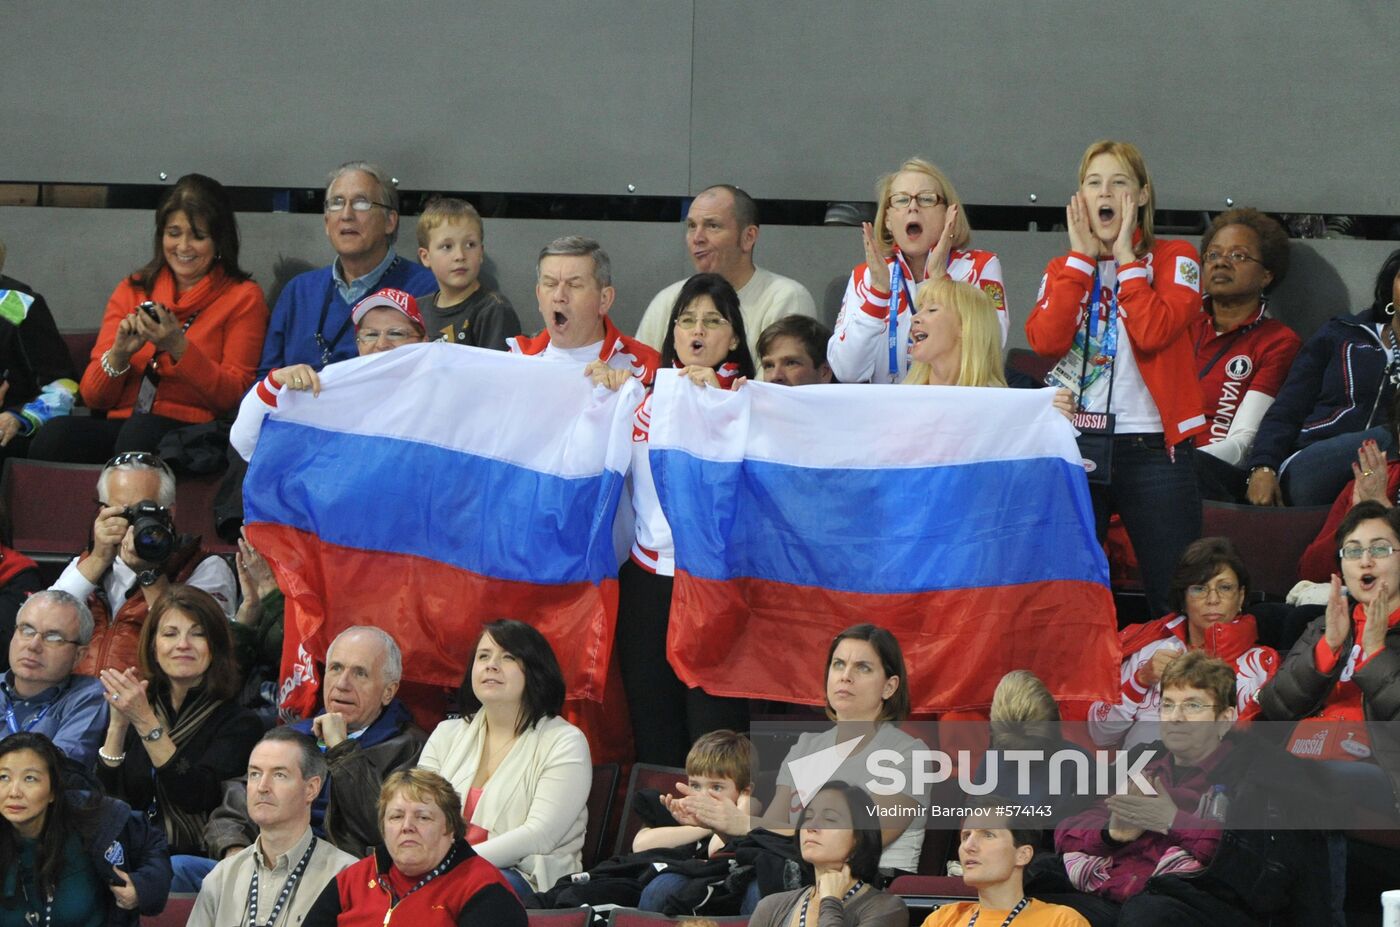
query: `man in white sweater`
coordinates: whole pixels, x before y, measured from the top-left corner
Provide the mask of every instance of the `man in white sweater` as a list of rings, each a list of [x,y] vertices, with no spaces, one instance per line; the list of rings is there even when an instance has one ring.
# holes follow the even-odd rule
[[[716,273],[724,277],[737,291],[751,355],[758,358],[758,336],[771,324],[781,318],[794,314],[817,318],[816,307],[811,293],[800,283],[758,267],[754,264],[753,253],[759,234],[758,206],[747,193],[733,185],[721,184],[707,188],[694,198],[686,218],[686,242],[688,251],[697,273]],[[637,330],[637,339],[659,350],[666,336],[666,326],[675,301],[683,284],[682,279],[661,290],[650,303]]]

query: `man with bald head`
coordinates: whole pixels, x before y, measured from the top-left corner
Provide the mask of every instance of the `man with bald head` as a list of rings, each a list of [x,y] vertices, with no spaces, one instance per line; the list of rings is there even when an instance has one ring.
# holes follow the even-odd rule
[[[328,771],[312,809],[312,831],[352,855],[362,856],[380,840],[376,811],[380,785],[390,771],[415,763],[428,735],[412,722],[408,709],[395,697],[402,672],[402,653],[393,638],[382,629],[358,625],[339,633],[328,649],[322,687],[323,711],[313,718],[296,722],[290,727],[314,736],[325,755]],[[229,789],[223,806],[214,813],[205,831],[206,846],[218,857],[227,856],[250,844],[258,832],[248,816],[245,789]]]
[[[759,217],[756,203],[745,191],[732,185],[720,184],[708,188],[696,196],[690,206],[685,223],[687,250],[697,273],[715,273],[724,277],[735,289],[739,297],[751,355],[758,358],[758,335],[779,318],[794,314],[817,318],[816,307],[810,292],[798,282],[758,267],[754,263],[753,254],[759,235]],[[651,301],[638,328],[637,339],[659,350],[666,336],[666,326],[676,299],[685,281],[681,280],[663,289]]]

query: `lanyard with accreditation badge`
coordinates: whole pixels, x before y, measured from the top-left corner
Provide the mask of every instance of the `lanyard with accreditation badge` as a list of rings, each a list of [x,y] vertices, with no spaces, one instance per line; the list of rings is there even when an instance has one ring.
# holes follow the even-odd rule
[[[901,297],[905,290],[909,289],[910,319],[915,311],[913,290],[904,279],[903,263],[899,249],[896,245],[893,252],[894,258],[890,266],[891,277],[888,322],[888,369],[893,379],[898,379],[899,352],[901,348],[898,335],[899,331],[898,317]],[[950,250],[946,266],[950,267],[952,262],[952,254]],[[907,344],[903,347],[907,350]]]
[[[1104,288],[1096,266],[1093,286],[1086,314],[1081,368],[1079,378],[1076,410],[1071,422],[1079,434],[1077,440],[1088,480],[1092,484],[1106,485],[1111,481],[1114,419],[1111,409],[1115,361],[1118,345],[1118,303],[1116,292],[1110,292],[1106,312],[1099,307]],[[1086,395],[1090,385],[1104,375],[1108,376],[1108,389],[1103,412],[1090,412],[1085,409]],[[1102,324],[1095,332],[1095,321]],[[1102,340],[1095,349],[1096,337]],[[1090,373],[1091,361],[1095,369]]]

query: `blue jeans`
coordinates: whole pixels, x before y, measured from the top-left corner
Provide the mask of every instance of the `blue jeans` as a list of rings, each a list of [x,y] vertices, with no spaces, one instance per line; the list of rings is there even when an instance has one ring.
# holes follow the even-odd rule
[[[533,889],[519,871],[513,868],[500,868],[500,872],[520,899],[522,904],[528,908],[534,906],[535,894]]]
[[[1365,431],[1345,434],[1316,442],[1299,451],[1289,460],[1280,477],[1280,484],[1285,503],[1291,506],[1308,506],[1331,505],[1352,478],[1351,464],[1357,462],[1357,452],[1365,440],[1375,440],[1383,452],[1391,452],[1393,443],[1390,431],[1383,427],[1375,427]]]
[[[690,878],[677,873],[663,872],[654,877],[643,889],[638,905],[639,910],[658,913],[664,913],[666,903],[689,883]],[[745,915],[752,914],[760,898],[756,879],[748,885],[741,905],[740,914]]]
[[[216,860],[190,855],[174,855],[170,857],[173,874],[170,891],[185,893],[199,893],[204,879],[216,865]]]
[[[1173,458],[1165,446],[1162,433],[1120,435],[1114,438],[1110,485],[1090,485],[1099,539],[1105,537],[1110,513],[1119,514],[1138,558],[1150,614],[1156,618],[1170,611],[1169,590],[1176,564],[1186,547],[1201,535],[1201,505],[1194,462],[1195,448],[1190,439],[1177,444]]]
[[[643,911],[663,913],[667,902],[687,885],[690,880],[687,876],[669,872],[661,872],[644,886],[637,907]]]

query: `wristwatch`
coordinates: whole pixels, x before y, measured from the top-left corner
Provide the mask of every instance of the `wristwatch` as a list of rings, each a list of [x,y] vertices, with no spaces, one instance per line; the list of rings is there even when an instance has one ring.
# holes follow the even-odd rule
[[[154,569],[140,571],[137,575],[138,584],[142,587],[148,587],[155,584],[160,578],[160,574],[158,570]]]
[[[148,742],[154,742],[158,740],[163,736],[164,732],[163,728],[158,723],[146,735],[141,735],[141,739]]]

